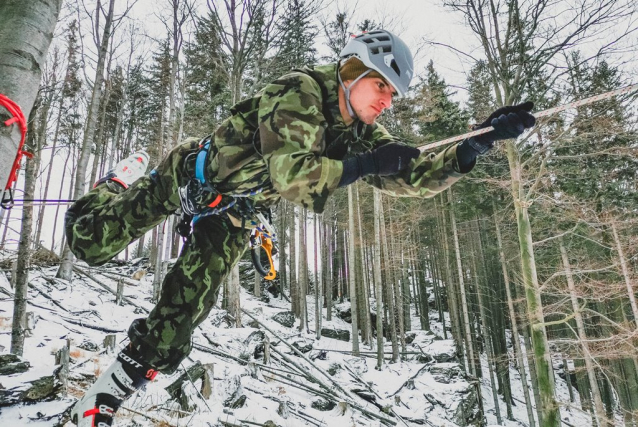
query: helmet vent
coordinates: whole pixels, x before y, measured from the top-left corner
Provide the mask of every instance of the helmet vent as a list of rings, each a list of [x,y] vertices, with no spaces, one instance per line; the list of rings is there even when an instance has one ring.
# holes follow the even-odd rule
[[[400,69],[397,64],[395,60],[393,59],[391,62],[390,66],[396,73],[399,77],[401,74],[401,73]]]

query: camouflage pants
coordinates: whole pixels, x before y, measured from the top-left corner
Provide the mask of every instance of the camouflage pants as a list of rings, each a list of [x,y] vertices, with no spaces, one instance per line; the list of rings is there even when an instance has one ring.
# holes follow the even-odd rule
[[[147,318],[135,320],[128,332],[132,346],[142,359],[158,370],[167,373],[173,372],[192,349],[191,337],[194,330],[207,316],[216,301],[220,285],[242,255],[247,245],[248,232],[232,225],[228,216],[206,216],[197,222],[175,264],[167,274],[163,282],[159,301]],[[198,147],[197,141],[191,140],[175,148],[150,175],[139,179],[125,191],[117,192],[105,184],[100,185],[75,202],[67,211],[65,222],[67,238],[74,255],[92,265],[99,265],[108,261],[135,240],[158,224],[179,207],[178,187],[186,183],[188,176],[184,171],[184,163],[187,155],[196,151]]]

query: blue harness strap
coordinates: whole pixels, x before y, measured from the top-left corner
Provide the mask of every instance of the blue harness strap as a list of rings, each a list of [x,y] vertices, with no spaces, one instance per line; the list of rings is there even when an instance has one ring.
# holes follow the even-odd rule
[[[207,187],[206,183],[205,172],[205,167],[207,155],[209,151],[211,142],[209,138],[204,144],[197,154],[195,168],[195,177],[203,186]]]

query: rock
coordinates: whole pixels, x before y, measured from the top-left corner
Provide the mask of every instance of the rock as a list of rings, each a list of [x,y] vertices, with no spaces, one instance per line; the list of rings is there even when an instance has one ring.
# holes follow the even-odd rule
[[[329,411],[335,408],[336,407],[336,403],[323,398],[318,398],[314,400],[313,400],[311,404],[311,408],[321,411]]]
[[[429,363],[434,359],[428,354],[424,353],[416,356],[416,360],[420,363],[426,364],[424,363]]]
[[[26,372],[30,367],[30,363],[13,354],[5,354],[0,356],[0,375],[9,375],[13,374]]]
[[[453,340],[435,340],[429,345],[427,349],[427,353],[431,355],[436,362],[441,363],[453,362],[457,362],[457,356],[456,351]]]
[[[246,399],[241,382],[241,377],[238,375],[234,375],[226,380],[223,386],[224,387],[225,397],[223,400],[223,406],[229,408],[234,409],[242,407],[245,403]]]
[[[340,364],[336,363],[331,363],[327,371],[332,376],[336,375],[342,368],[342,367]]]
[[[312,341],[307,340],[303,339],[298,339],[292,343],[292,346],[302,353],[304,354],[309,352],[313,349],[313,345]]]
[[[416,333],[414,332],[408,332],[404,334],[406,344],[411,344],[414,340],[416,336]]]
[[[289,409],[286,403],[287,402],[280,402],[277,410],[278,416],[279,414],[282,418],[287,419],[289,416]]]
[[[323,350],[319,350],[319,351],[313,351],[309,357],[313,361],[318,359],[321,360],[327,360],[328,356],[327,351]]]
[[[255,359],[259,359],[263,356],[264,348],[263,343],[266,337],[265,332],[258,330],[251,333],[244,341],[244,345],[246,346],[246,350],[241,352],[240,358],[244,360],[250,360],[251,357]]]
[[[335,329],[327,328],[322,328],[321,331],[321,336],[325,336],[324,337],[336,339],[348,342],[350,341],[350,331],[346,330]]]
[[[264,423],[264,427],[281,427],[275,423],[271,420],[269,420]]]
[[[272,319],[273,320],[282,325],[289,328],[293,327],[295,323],[295,317],[294,313],[290,311],[285,311],[287,312],[281,312],[273,316]]]
[[[459,425],[477,425],[482,418],[483,417],[478,400],[478,396],[476,391],[478,384],[475,382],[469,383],[466,390],[457,392],[457,397],[454,401],[454,405],[449,408],[452,412],[451,421]]]
[[[0,407],[14,405],[20,403],[29,403],[52,400],[57,398],[62,386],[62,384],[53,376],[47,376],[21,385],[10,389],[5,389],[0,387]]]
[[[436,381],[442,383],[449,384],[452,378],[462,376],[462,371],[459,365],[455,363],[440,363],[434,365],[430,367],[430,372]]]
[[[352,357],[354,358],[349,358],[345,359],[348,365],[360,376],[368,372],[368,366],[365,358]]]
[[[55,397],[61,386],[61,384],[56,380],[54,376],[47,376],[31,382],[32,386],[24,392],[22,396],[24,401],[31,402],[41,401],[51,397]]]
[[[90,352],[98,352],[100,351],[100,347],[95,343],[89,340],[84,340],[83,342],[76,346],[79,348]]]
[[[335,307],[337,317],[338,317],[348,323],[351,323],[351,310],[350,305],[344,306],[346,305],[343,305]],[[376,322],[376,317],[375,320]]]

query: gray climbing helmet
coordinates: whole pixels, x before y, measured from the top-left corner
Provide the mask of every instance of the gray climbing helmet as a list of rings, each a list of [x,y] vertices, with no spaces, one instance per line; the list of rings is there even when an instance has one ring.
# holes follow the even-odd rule
[[[364,65],[382,75],[396,90],[399,97],[404,97],[408,90],[413,74],[413,57],[408,47],[400,38],[385,30],[375,30],[352,37],[340,53],[341,61],[354,56],[362,61]]]

